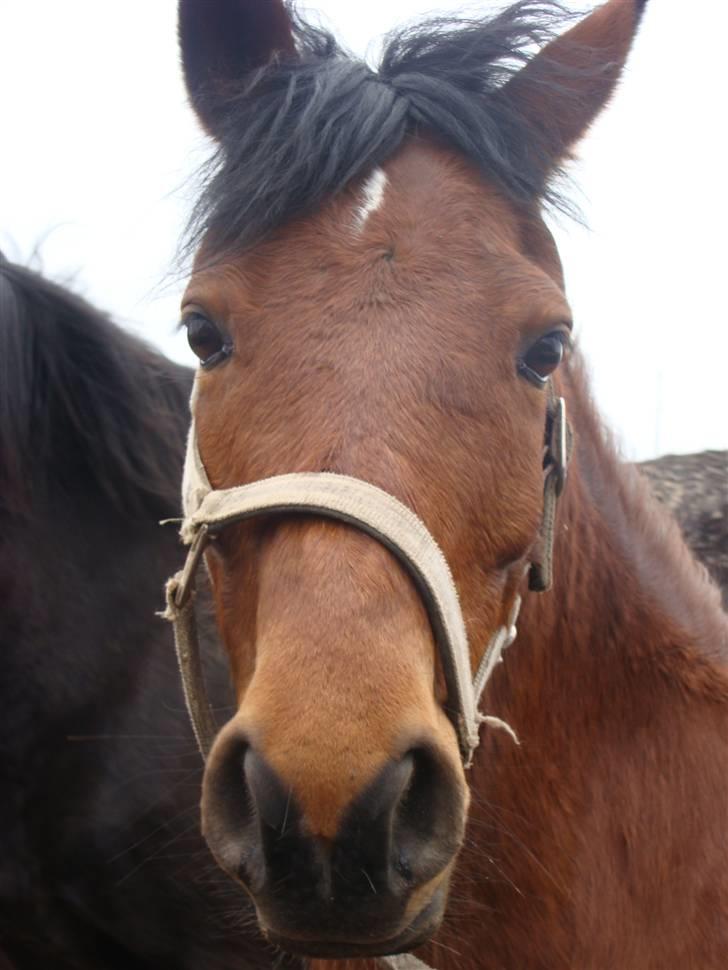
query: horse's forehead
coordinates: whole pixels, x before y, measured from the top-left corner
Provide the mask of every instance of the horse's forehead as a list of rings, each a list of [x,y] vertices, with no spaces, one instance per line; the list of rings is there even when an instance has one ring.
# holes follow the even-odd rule
[[[398,153],[353,186],[351,196],[334,201],[335,213],[328,221],[330,225],[349,226],[362,247],[380,232],[380,239],[409,243],[425,252],[439,250],[466,276],[474,270],[477,277],[490,266],[501,279],[504,274],[515,284],[519,279],[533,288],[534,280],[550,280],[544,292],[556,283],[555,293],[563,297],[564,284],[562,266],[555,242],[543,219],[538,203],[518,206],[508,200],[499,188],[465,159],[444,147],[425,141],[411,139]]]
[[[299,250],[298,254],[315,261],[318,248],[354,255],[376,240],[377,234],[392,241],[413,241],[420,245],[445,245],[458,248],[469,247],[477,240],[479,256],[515,254],[520,248],[520,218],[515,209],[489,181],[463,158],[450,150],[425,140],[411,139],[392,156],[350,183],[349,187],[311,213],[282,227],[261,246],[255,247],[237,261],[238,268],[254,270],[262,265],[289,260],[293,246]]]
[[[511,295],[531,284],[544,273],[562,289],[559,261],[550,234],[537,214],[516,208],[487,178],[459,155],[432,142],[412,138],[394,155],[356,180],[345,190],[305,216],[281,227],[259,245],[231,260],[213,264],[210,272],[198,265],[188,297],[200,292],[206,304],[226,298],[221,314],[258,312],[261,300],[270,307],[270,290],[287,290],[294,281],[297,293],[316,292],[338,279],[350,285],[369,285],[379,258],[394,259],[399,270],[422,279],[478,280],[486,289],[491,281],[508,281]]]
[[[484,224],[491,221],[516,233],[517,221],[515,213],[493,184],[469,162],[456,153],[432,142],[411,139],[393,156],[380,166],[388,181],[388,198],[406,207],[414,207],[419,214],[435,211],[441,214],[464,205],[477,204],[477,210],[471,213],[471,224],[477,216]]]
[[[487,180],[466,161],[451,151],[427,142],[410,140],[400,151],[353,184],[348,192],[332,202],[329,212],[322,214],[322,223],[338,236],[340,228],[348,228],[363,246],[379,233],[393,241],[410,242],[425,248],[445,246],[456,252],[470,252],[481,260],[490,253],[500,256],[517,253],[520,243],[520,221],[514,209]]]

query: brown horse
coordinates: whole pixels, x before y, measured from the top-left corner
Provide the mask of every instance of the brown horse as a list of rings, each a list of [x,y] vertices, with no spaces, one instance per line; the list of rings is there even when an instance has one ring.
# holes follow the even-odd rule
[[[579,356],[571,347],[571,320],[557,251],[540,215],[559,167],[608,100],[626,60],[645,2],[612,0],[548,43],[554,5],[525,0],[486,22],[428,24],[391,39],[378,74],[345,56],[328,36],[297,21],[281,0],[180,0],[180,32],[191,103],[220,151],[196,215],[201,246],[182,310],[191,345],[201,360],[194,405],[198,450],[212,487],[223,490],[289,472],[338,473],[374,484],[416,512],[449,561],[466,624],[472,670],[524,591],[519,634],[483,694],[483,710],[508,722],[520,739],[486,726],[471,770],[465,771],[441,652],[422,593],[396,555],[359,528],[321,516],[279,513],[237,523],[219,532],[206,551],[220,630],[229,655],[239,708],[215,740],[205,772],[202,826],[220,864],[250,890],[265,934],[285,949],[314,957],[364,959],[413,949],[437,970],[723,968],[728,945],[728,625],[718,595],[638,476],[620,464],[590,400]],[[523,590],[527,570],[535,587],[546,585],[549,528],[544,528],[544,481],[553,473],[553,402],[564,396],[573,429],[573,457],[555,528],[553,586],[541,595]]]

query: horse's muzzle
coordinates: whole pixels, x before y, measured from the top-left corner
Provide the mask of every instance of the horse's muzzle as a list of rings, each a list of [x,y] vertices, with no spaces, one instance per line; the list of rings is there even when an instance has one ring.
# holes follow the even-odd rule
[[[243,736],[229,737],[214,751],[206,772],[203,801],[203,829],[209,845],[222,867],[246,886],[257,907],[261,927],[274,943],[294,952],[319,957],[367,956],[404,951],[424,941],[436,930],[444,912],[450,869],[462,841],[465,812],[462,790],[434,749],[425,743],[410,748],[402,757],[389,760],[346,810],[334,839],[314,838],[290,788],[265,759]]]

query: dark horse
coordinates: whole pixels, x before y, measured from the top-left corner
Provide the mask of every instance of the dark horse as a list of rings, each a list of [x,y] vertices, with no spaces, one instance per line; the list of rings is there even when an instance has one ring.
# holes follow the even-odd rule
[[[26,269],[0,260],[0,722],[0,958],[19,970],[126,970],[163,967],[172,970],[240,970],[284,965],[252,924],[246,927],[245,899],[222,886],[197,830],[198,757],[187,722],[168,630],[152,617],[159,608],[161,583],[180,557],[177,537],[157,524],[176,510],[191,375],[121,330],[84,301]],[[209,671],[220,704],[228,697],[213,664]]]
[[[378,73],[346,56],[331,38],[296,21],[281,0],[180,0],[180,34],[188,90],[201,122],[218,145],[217,163],[197,210],[200,248],[182,310],[191,346],[201,360],[194,407],[200,456],[214,490],[229,489],[287,472],[338,473],[375,484],[418,513],[450,563],[467,627],[473,670],[521,591],[525,594],[518,638],[486,689],[482,707],[516,729],[519,745],[504,731],[485,730],[471,771],[464,770],[431,620],[409,573],[385,547],[351,526],[316,516],[279,515],[232,525],[216,535],[206,553],[220,629],[229,658],[239,707],[217,737],[204,773],[203,824],[208,842],[223,866],[252,892],[262,929],[285,948],[315,957],[364,958],[410,949],[439,970],[723,969],[728,945],[728,629],[719,596],[638,474],[621,465],[593,407],[578,352],[557,251],[541,217],[543,200],[554,200],[553,176],[614,91],[645,6],[643,0],[611,0],[532,56],[550,32],[554,4],[524,0],[488,21],[429,24],[391,39]],[[542,595],[524,590],[524,573],[536,562],[533,586],[545,585],[544,475],[555,474],[555,402],[563,395],[573,430],[573,458],[555,529],[553,587]]]

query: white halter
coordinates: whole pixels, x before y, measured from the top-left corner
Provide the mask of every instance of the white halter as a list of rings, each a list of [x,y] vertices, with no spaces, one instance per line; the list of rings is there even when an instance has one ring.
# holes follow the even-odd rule
[[[468,639],[456,589],[446,558],[420,518],[392,495],[360,479],[329,473],[303,473],[283,475],[224,490],[212,489],[199,453],[193,421],[190,429],[183,481],[184,518],[181,529],[182,541],[191,548],[184,569],[167,584],[168,616],[174,623],[176,643],[188,709],[203,756],[208,754],[215,733],[202,677],[196,633],[190,638],[190,622],[195,624],[191,598],[194,576],[206,544],[218,532],[229,525],[264,514],[279,513],[304,513],[343,521],[371,535],[389,549],[407,569],[425,603],[443,666],[448,693],[447,712],[455,727],[464,764],[469,767],[479,742],[479,729],[482,722],[507,730],[515,740],[515,733],[501,720],[478,713],[480,697],[505,648],[515,639],[520,597],[515,597],[507,623],[495,631],[484,651],[477,673],[472,678]]]
[[[387,547],[409,572],[426,606],[444,671],[448,694],[446,710],[455,728],[464,765],[469,768],[479,741],[479,728],[482,723],[507,731],[517,744],[515,732],[499,718],[479,714],[478,706],[483,692],[506,647],[514,641],[521,598],[515,595],[507,622],[492,633],[473,679],[466,629],[452,575],[446,559],[424,523],[410,508],[379,488],[359,479],[328,473],[303,473],[283,475],[224,490],[213,490],[199,452],[193,414],[188,440],[183,482],[182,540],[190,549],[183,569],[168,581],[166,588],[167,609],[163,615],[174,624],[175,642],[188,710],[202,756],[205,760],[217,732],[204,683],[194,609],[194,586],[196,572],[208,542],[227,526],[263,514],[302,513],[341,520],[365,532]],[[572,440],[563,398],[557,398],[549,381],[544,456],[544,510],[541,535],[530,565],[530,588],[541,592],[550,589],[556,505],[565,483]]]

